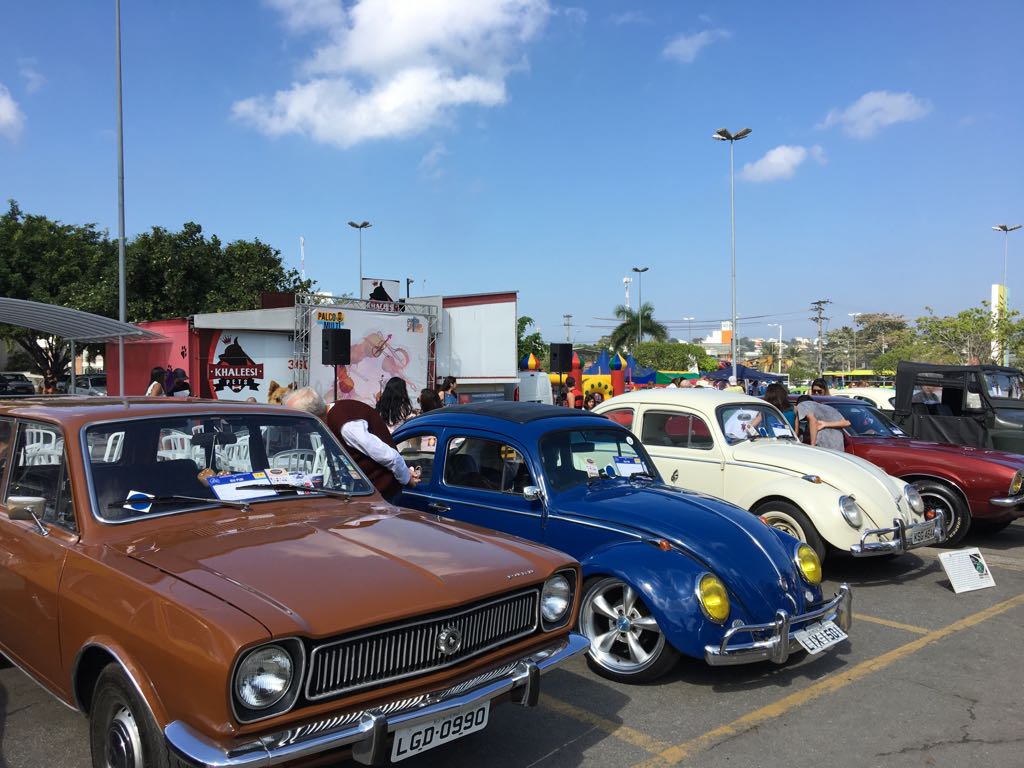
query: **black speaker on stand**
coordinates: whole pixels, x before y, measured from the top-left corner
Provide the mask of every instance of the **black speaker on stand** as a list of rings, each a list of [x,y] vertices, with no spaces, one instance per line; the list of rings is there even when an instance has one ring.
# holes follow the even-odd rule
[[[350,364],[351,342],[351,329],[328,329],[324,328],[322,332],[322,364],[334,366],[334,401],[337,401],[337,366]]]
[[[559,382],[561,386],[564,382],[563,375],[572,370],[572,361],[573,351],[571,343],[550,343],[550,372],[559,374]]]

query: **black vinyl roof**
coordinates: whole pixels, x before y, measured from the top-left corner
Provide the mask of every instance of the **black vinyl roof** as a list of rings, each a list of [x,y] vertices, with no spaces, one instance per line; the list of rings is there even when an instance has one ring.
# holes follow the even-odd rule
[[[492,417],[520,424],[524,424],[543,419],[563,417],[577,418],[585,415],[600,416],[586,411],[538,403],[529,403],[510,401],[493,402],[448,406],[443,409],[443,414],[476,415]]]

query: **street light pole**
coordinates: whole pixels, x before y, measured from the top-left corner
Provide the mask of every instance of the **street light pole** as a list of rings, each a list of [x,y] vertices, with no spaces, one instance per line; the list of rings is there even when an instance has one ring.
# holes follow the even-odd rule
[[[783,327],[781,323],[769,323],[769,327],[778,327],[779,331],[779,337],[777,350],[778,364],[778,372],[781,376],[782,370],[782,341]]]
[[[730,200],[731,222],[731,300],[732,310],[731,314],[732,322],[731,345],[732,367],[732,373],[734,380],[737,375],[737,337],[736,286],[735,228],[734,179],[734,142],[746,137],[753,131],[749,128],[745,128],[734,134],[724,128],[720,128],[713,134],[712,138],[721,141],[728,141],[730,146]]]
[[[1000,317],[1005,318],[1007,310],[1008,298],[1007,273],[1008,255],[1008,233],[1020,229],[1022,225],[1010,225],[1003,224],[991,227],[994,230],[1004,232],[1004,255],[1003,286],[1004,294],[1003,305],[1000,310]],[[1000,331],[1000,344],[1002,348],[1002,361],[1004,366],[1009,366],[1009,351],[1004,338],[1002,338],[1004,332]]]
[[[638,273],[638,338],[637,342],[638,344],[642,343],[642,315],[643,311],[642,292],[642,274],[647,271],[648,271],[649,267],[633,267],[632,271]]]
[[[693,340],[692,333],[692,322],[695,318],[691,316],[680,318],[683,320],[688,321],[688,336],[687,342],[692,344]]]
[[[116,45],[117,115],[117,133],[118,155],[117,165],[118,185],[118,225],[119,229],[118,246],[118,316],[121,323],[126,323],[126,263],[125,238],[124,173],[122,82],[121,26],[120,0],[115,0]],[[118,391],[121,397],[125,397],[125,372],[124,339],[123,334],[118,336]],[[75,361],[72,357],[70,380],[72,393],[75,387]]]
[[[853,320],[852,333],[853,331],[853,370],[857,370],[856,332],[856,320],[859,315],[863,313],[860,312],[847,313]]]
[[[348,225],[358,230],[359,234],[359,280],[358,291],[361,297],[363,275],[362,260],[362,238],[363,230],[372,227],[371,223],[365,220],[359,223],[349,220]]]

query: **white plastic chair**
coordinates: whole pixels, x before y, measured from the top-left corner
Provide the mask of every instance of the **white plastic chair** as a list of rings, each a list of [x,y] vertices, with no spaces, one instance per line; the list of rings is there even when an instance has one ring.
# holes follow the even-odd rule
[[[308,449],[289,449],[291,450],[282,451],[274,455],[270,459],[270,466],[273,468],[282,468],[292,471],[311,472],[315,459],[315,451]]]
[[[114,432],[107,439],[103,457],[103,462],[108,463],[120,461],[125,432]]]

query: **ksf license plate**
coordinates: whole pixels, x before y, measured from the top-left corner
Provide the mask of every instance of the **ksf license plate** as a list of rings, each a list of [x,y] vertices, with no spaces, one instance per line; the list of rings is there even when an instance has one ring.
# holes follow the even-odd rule
[[[794,632],[794,636],[800,644],[808,653],[813,655],[824,651],[840,642],[849,636],[831,621],[825,621],[812,624]]]
[[[936,539],[934,523],[930,523],[921,524],[908,529],[909,539],[912,545],[921,544],[933,541]]]
[[[393,763],[399,761],[480,730],[486,727],[489,714],[489,701],[466,707],[453,713],[434,720],[395,730],[391,759]]]

